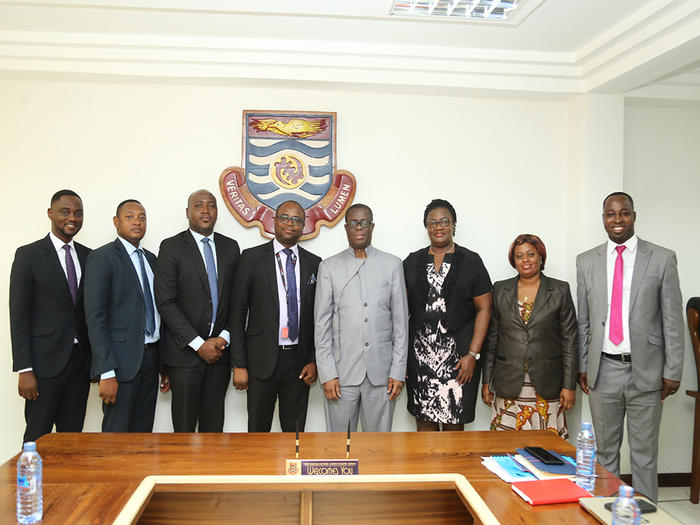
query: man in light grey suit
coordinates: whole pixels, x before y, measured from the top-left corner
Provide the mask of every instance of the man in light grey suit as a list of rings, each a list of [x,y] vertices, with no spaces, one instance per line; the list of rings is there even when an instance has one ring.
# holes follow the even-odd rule
[[[656,501],[658,497],[657,462],[659,430],[664,399],[679,389],[684,354],[682,304],[675,252],[640,239],[634,233],[635,212],[632,198],[624,192],[614,192],[603,201],[603,223],[609,238],[608,242],[577,256],[577,284],[580,364],[579,385],[588,396],[597,442],[599,463],[619,477],[619,451],[623,434],[623,422],[626,414],[634,490]]]
[[[346,431],[349,422],[353,431],[357,429],[359,417],[364,431],[391,431],[394,403],[404,385],[407,356],[408,310],[402,262],[399,258],[376,249],[370,244],[374,227],[371,208],[362,204],[353,204],[346,213],[345,228],[350,248],[321,262],[319,268],[315,304],[315,340],[318,375],[326,398],[325,407],[327,430],[333,432]]]

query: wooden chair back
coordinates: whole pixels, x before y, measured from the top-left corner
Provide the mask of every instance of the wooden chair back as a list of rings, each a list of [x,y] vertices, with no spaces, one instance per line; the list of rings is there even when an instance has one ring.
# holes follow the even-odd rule
[[[687,313],[687,319],[689,332],[695,358],[696,370],[698,384],[698,388],[700,391],[700,337],[699,332],[700,326],[700,297],[693,297],[688,301],[686,309]]]

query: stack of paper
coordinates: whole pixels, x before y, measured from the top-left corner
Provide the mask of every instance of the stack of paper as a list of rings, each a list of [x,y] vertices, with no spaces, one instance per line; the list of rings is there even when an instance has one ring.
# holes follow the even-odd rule
[[[482,458],[482,465],[506,482],[512,483],[513,490],[532,505],[570,502],[574,502],[584,497],[590,497],[590,493],[581,488],[572,481],[575,477],[576,468],[575,459],[549,451],[564,461],[559,465],[548,465],[533,456],[523,449],[517,449],[518,454],[496,455]]]
[[[482,464],[489,470],[505,481],[510,483],[517,481],[534,480],[538,478],[521,465],[510,455],[496,455],[488,457],[482,457]]]
[[[562,465],[549,465],[545,464],[540,460],[536,458],[523,449],[517,449],[518,454],[515,457],[517,461],[535,475],[537,479],[556,479],[560,478],[575,479],[576,471],[575,461],[571,458],[556,453],[550,450],[550,452],[564,461]]]

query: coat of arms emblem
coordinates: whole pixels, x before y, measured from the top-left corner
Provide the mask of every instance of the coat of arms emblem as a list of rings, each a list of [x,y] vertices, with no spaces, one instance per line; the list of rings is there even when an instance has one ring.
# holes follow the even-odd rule
[[[256,225],[265,237],[274,237],[274,217],[277,206],[291,199],[297,202],[305,209],[306,220],[301,240],[317,236],[321,225],[332,226],[340,220],[353,200],[356,188],[356,179],[350,172],[336,169],[336,113],[304,112],[269,112],[244,110],[243,115],[243,130],[242,167],[229,167],[220,175],[220,188],[227,206],[237,220],[246,227]]]

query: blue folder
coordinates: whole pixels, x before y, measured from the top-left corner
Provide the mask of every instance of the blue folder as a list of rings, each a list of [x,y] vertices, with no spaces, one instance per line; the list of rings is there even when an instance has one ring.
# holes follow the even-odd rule
[[[490,457],[509,474],[513,478],[520,481],[531,480],[536,480],[537,478],[523,467],[520,467],[513,458],[507,455],[495,455]]]

